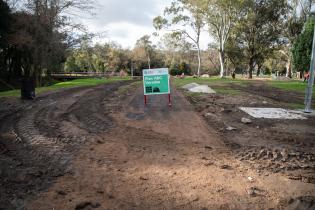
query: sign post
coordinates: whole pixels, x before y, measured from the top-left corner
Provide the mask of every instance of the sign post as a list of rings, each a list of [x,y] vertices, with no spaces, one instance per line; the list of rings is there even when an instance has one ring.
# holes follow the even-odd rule
[[[144,69],[143,72],[143,76],[144,96],[144,100],[145,106],[147,103],[147,96],[152,95],[157,95],[168,94],[169,106],[172,106],[170,93],[169,70],[166,68],[161,68],[159,69]]]

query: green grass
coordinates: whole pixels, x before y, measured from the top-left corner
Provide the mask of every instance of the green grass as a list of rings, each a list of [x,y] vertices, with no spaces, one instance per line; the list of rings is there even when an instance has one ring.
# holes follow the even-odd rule
[[[267,84],[273,87],[280,88],[278,89],[297,91],[301,92],[305,92],[306,86],[307,88],[307,83],[303,83],[302,81],[268,81]],[[314,89],[315,91],[315,88]]]
[[[240,90],[227,88],[222,88],[216,87],[218,88],[214,88],[215,91],[220,94],[225,95],[229,95],[233,96],[238,95],[242,92]]]
[[[236,79],[235,80],[228,78],[224,78],[222,79],[218,77],[204,78],[197,78],[187,77],[183,79],[178,78],[174,79],[173,80],[173,84],[177,87],[181,87],[187,84],[192,83],[205,84],[210,86],[218,86],[216,85],[224,86],[228,84],[237,84],[237,85],[245,87],[250,84],[253,83],[257,82],[256,80]],[[284,90],[291,91],[297,91],[303,93],[305,92],[305,88],[307,87],[307,83],[303,83],[302,81],[292,80],[294,81],[266,81],[265,84],[270,86]],[[313,91],[314,95],[315,93],[315,85]],[[230,91],[225,91],[228,92]]]
[[[201,78],[199,78],[187,77],[183,79],[177,78],[172,80],[174,85],[177,87],[181,87],[187,84],[192,83],[205,84],[210,86],[211,88],[211,85],[226,84],[237,84],[243,86],[245,86],[251,82],[253,81],[248,80],[238,79],[232,80],[234,79],[225,78],[221,79],[220,77]]]
[[[79,79],[57,83],[53,85],[45,87],[42,87],[36,88],[36,94],[62,89],[69,88],[85,86],[97,86],[97,85],[109,83],[117,81],[125,80],[129,80],[132,78],[128,77],[124,78],[117,77],[113,77],[108,79],[102,78],[97,78]],[[20,95],[20,91],[18,88],[17,90],[13,90],[0,92],[0,97],[19,97]]]

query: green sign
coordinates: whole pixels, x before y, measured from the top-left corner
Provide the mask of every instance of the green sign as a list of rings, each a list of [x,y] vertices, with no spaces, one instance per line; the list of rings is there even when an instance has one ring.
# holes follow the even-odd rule
[[[153,95],[166,94],[170,94],[169,76],[169,72],[167,68],[164,68],[160,69],[147,69],[143,70],[143,79],[144,91],[144,95]]]

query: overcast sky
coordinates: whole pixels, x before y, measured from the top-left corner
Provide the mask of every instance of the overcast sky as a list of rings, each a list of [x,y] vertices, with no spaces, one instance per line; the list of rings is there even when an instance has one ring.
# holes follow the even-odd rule
[[[170,5],[172,0],[98,0],[98,5],[95,9],[95,15],[91,18],[82,17],[79,21],[86,25],[91,32],[102,32],[106,31],[106,37],[98,41],[102,42],[113,41],[117,42],[125,48],[133,48],[137,39],[144,35],[151,35],[155,31],[152,24],[153,18],[159,15],[162,15],[165,7]],[[205,49],[210,41],[206,32],[202,34],[201,45]]]

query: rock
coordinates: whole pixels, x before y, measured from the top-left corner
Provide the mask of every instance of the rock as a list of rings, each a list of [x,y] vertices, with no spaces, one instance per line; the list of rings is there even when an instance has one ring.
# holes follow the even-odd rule
[[[281,154],[283,158],[282,161],[286,161],[289,157],[288,153],[286,149],[284,149],[279,153]]]
[[[140,180],[144,180],[145,181],[149,180],[149,178],[141,176],[140,175]]]
[[[263,101],[263,104],[268,104],[268,102],[267,101]]]
[[[250,177],[248,177],[248,180],[251,182],[255,181],[254,180],[254,178]]]
[[[98,144],[104,144],[104,141],[99,139],[97,141]]]
[[[251,124],[252,122],[253,121],[247,118],[242,118],[241,121],[242,123],[247,124]]]
[[[278,152],[275,150],[272,152],[273,160],[276,160],[278,157]]]
[[[199,201],[199,196],[198,198],[197,196],[193,198],[192,201],[194,202]]]
[[[59,190],[57,191],[56,192],[56,193],[63,196],[67,195],[67,193],[65,191]]]
[[[210,166],[215,164],[213,162],[209,162],[204,164],[206,166]]]
[[[267,153],[265,149],[264,149],[260,150],[260,151],[257,157],[259,159],[265,156]]]
[[[204,116],[208,118],[217,118],[217,116],[215,114],[211,113],[206,113]]]
[[[227,169],[227,170],[231,169],[231,166],[227,165],[222,165],[221,164],[220,169]]]
[[[229,126],[225,129],[228,131],[232,131],[237,130],[236,128]]]
[[[85,202],[82,202],[76,205],[75,210],[81,210],[86,209],[97,208],[101,206],[100,203],[95,203],[87,201],[83,201]]]
[[[255,197],[256,195],[255,189],[256,188],[252,187],[248,189],[247,192],[251,197]]]
[[[205,150],[206,149],[212,150],[213,148],[210,146],[205,146]]]

